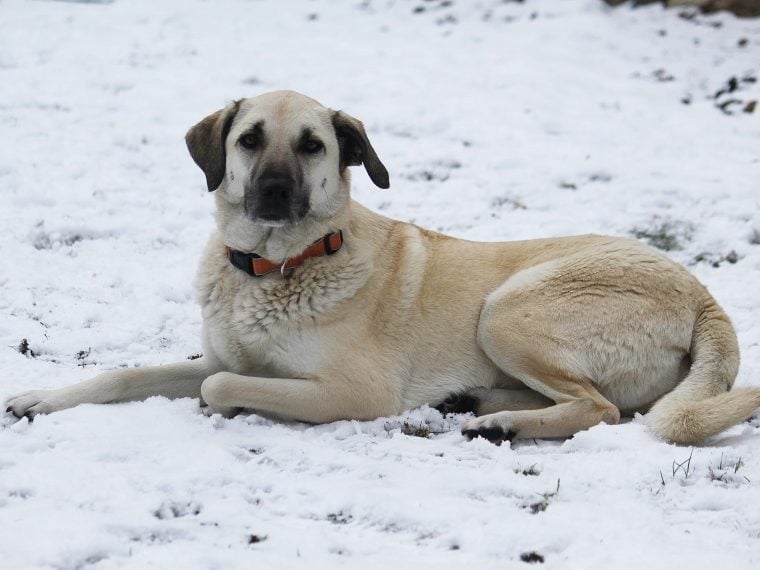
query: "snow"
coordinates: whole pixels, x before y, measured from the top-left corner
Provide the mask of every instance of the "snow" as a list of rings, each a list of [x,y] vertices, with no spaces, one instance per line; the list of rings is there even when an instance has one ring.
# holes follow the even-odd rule
[[[391,176],[391,190],[377,190],[359,169],[354,176],[354,197],[383,214],[470,239],[503,240],[597,232],[671,241],[669,255],[686,264],[709,287],[736,324],[744,357],[737,386],[760,386],[760,113],[742,110],[760,95],[760,22],[723,14],[707,17],[656,7],[610,9],[597,0],[501,2],[263,0],[66,2],[6,0],[0,4],[0,298],[0,399],[25,389],[62,387],[113,367],[165,364],[200,352],[200,317],[191,288],[197,260],[212,225],[212,200],[182,141],[186,128],[230,100],[280,88],[293,88],[362,119]],[[760,562],[760,416],[691,449],[656,441],[641,418],[616,426],[599,425],[566,441],[529,441],[497,446],[459,436],[460,417],[443,418],[432,408],[414,409],[401,417],[315,426],[276,422],[250,414],[230,420],[202,415],[196,401],[153,398],[147,402],[78,408],[15,423],[5,416],[0,431],[0,567],[17,569],[211,568],[520,568],[523,556],[546,568],[755,568]],[[737,90],[713,98],[734,76]],[[17,350],[25,338],[35,357]]]

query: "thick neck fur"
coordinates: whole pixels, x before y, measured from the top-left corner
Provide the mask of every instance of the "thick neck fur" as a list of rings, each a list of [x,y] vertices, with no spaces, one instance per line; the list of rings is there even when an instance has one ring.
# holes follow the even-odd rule
[[[219,334],[227,334],[231,321],[237,323],[232,328],[240,334],[268,335],[280,325],[291,325],[326,314],[339,303],[355,296],[373,277],[378,262],[382,263],[383,252],[376,250],[373,244],[385,244],[396,222],[374,213],[354,201],[341,214],[347,218],[343,229],[345,241],[343,247],[334,256],[313,258],[286,276],[275,273],[257,279],[231,266],[224,252],[223,236],[216,234],[210,240],[196,282],[199,300],[207,326],[221,326]],[[234,319],[229,312],[241,303],[249,310],[236,311]],[[236,298],[235,302],[219,302],[230,295]],[[265,241],[270,246],[271,237]]]

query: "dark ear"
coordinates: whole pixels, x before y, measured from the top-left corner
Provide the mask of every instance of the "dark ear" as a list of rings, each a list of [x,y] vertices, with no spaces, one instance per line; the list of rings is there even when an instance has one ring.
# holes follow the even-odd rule
[[[198,166],[202,169],[205,174],[209,191],[214,191],[220,186],[225,174],[226,162],[225,141],[241,101],[235,102],[203,119],[189,130],[185,138],[190,155]]]
[[[332,121],[340,147],[341,160],[341,170],[347,166],[359,165],[363,163],[370,178],[375,185],[384,189],[390,188],[388,171],[379,159],[370,143],[362,123],[358,120],[341,111],[335,111],[332,116]]]

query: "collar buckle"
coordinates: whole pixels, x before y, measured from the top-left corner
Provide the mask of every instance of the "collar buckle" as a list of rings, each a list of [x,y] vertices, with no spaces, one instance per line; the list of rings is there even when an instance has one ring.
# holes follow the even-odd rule
[[[331,232],[324,236],[323,241],[325,252],[325,254],[329,256],[334,254],[341,248],[343,241],[343,237],[342,230],[338,230],[337,232]],[[338,239],[336,248],[332,246],[331,240],[337,236]]]
[[[261,258],[258,255],[250,253],[245,253],[228,247],[227,250],[228,258],[231,264],[235,267],[251,275],[256,275],[253,270],[252,261],[254,259]]]

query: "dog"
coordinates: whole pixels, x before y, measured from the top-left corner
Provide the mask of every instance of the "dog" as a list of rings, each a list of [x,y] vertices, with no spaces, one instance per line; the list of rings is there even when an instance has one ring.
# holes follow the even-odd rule
[[[186,144],[216,201],[216,230],[202,255],[196,287],[203,317],[202,358],[163,366],[109,371],[71,387],[26,392],[7,399],[8,413],[29,418],[82,404],[140,400],[154,395],[201,398],[212,410],[230,418],[243,408],[274,417],[317,423],[346,419],[367,420],[395,414],[429,403],[445,411],[474,411],[461,427],[467,438],[483,437],[495,443],[516,438],[564,438],[602,422],[615,425],[622,415],[645,411],[652,431],[665,440],[682,444],[698,442],[750,417],[760,405],[760,389],[731,390],[739,367],[737,336],[728,317],[708,292],[685,268],[636,240],[595,235],[498,243],[478,243],[453,238],[376,214],[350,199],[350,166],[362,165],[376,187],[389,188],[389,177],[359,120],[292,91],[278,91],[234,102],[200,121],[187,132]]]

